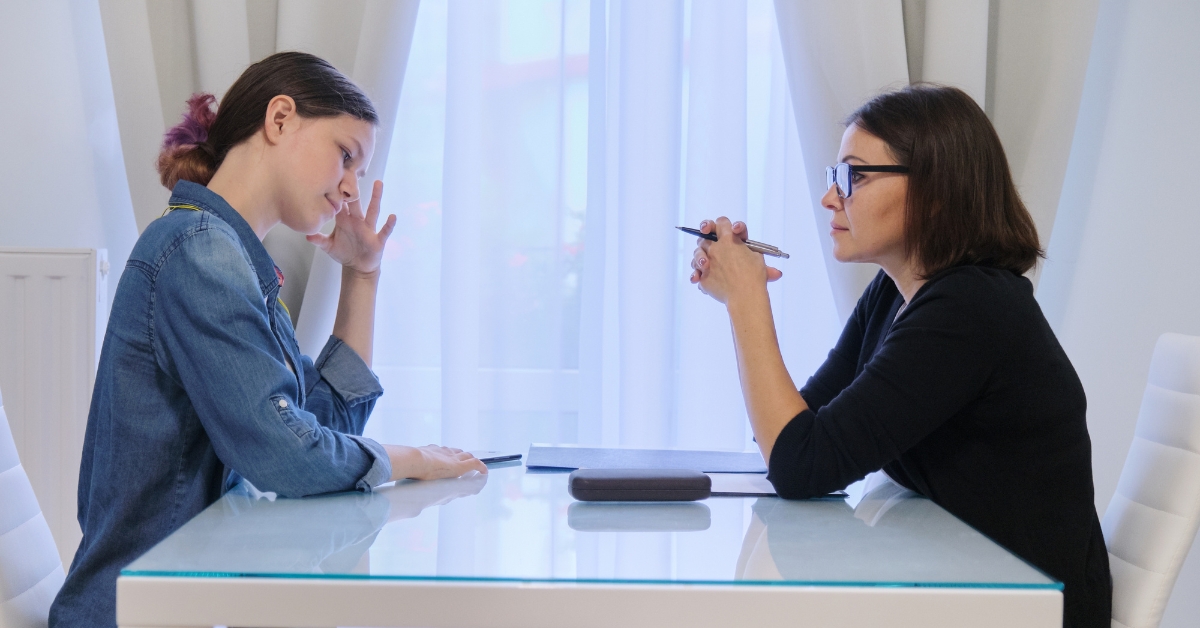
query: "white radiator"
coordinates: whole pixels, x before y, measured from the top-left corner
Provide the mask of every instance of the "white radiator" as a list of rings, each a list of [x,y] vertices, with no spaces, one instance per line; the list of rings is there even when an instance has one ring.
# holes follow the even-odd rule
[[[65,569],[70,564],[82,535],[76,519],[77,487],[83,439],[99,353],[107,318],[107,252],[102,249],[29,249],[0,247],[0,386],[17,450],[56,542]]]

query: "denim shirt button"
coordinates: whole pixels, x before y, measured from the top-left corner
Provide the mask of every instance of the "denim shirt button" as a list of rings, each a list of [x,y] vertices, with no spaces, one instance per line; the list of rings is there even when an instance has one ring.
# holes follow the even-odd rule
[[[287,408],[288,405],[286,400],[281,399],[278,404],[280,408]]]

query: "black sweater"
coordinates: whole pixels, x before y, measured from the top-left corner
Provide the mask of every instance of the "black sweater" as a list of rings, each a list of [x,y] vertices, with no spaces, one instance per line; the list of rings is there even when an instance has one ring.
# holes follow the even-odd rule
[[[769,478],[782,498],[807,498],[837,490],[881,468],[898,482],[928,498],[1064,584],[1064,625],[1073,628],[1110,626],[1111,584],[1107,553],[1094,505],[1090,444],[1085,418],[1086,402],[1081,383],[1038,306],[1029,281],[1013,272],[979,266],[950,268],[930,278],[898,317],[903,300],[892,280],[882,271],[865,291],[828,358],[800,391],[810,409],[793,418],[780,433],[769,459]]]

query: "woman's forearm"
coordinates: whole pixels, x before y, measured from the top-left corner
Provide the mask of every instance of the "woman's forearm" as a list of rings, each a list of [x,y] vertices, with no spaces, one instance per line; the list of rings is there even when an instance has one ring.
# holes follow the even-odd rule
[[[347,345],[353,349],[369,367],[372,363],[372,354],[376,296],[380,274],[378,270],[371,273],[362,273],[345,266],[342,270],[341,289],[333,333]]]
[[[764,458],[769,463],[775,440],[790,420],[808,407],[792,381],[783,361],[777,338],[767,290],[764,284],[759,288],[748,290],[726,301],[733,334],[741,386],[753,433]]]

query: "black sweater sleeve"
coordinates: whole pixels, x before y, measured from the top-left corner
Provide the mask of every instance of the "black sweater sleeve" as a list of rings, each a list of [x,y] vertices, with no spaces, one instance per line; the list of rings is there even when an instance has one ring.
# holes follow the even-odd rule
[[[789,421],[776,440],[769,461],[769,478],[782,498],[806,498],[838,490],[893,461],[982,394],[1004,340],[996,335],[995,314],[997,307],[977,284],[952,274],[939,281],[926,284],[894,323],[890,320],[895,300],[882,298],[882,283],[891,281],[881,276],[866,292],[829,359],[801,390],[810,408]],[[857,375],[857,360],[864,340],[876,334],[885,338]]]

